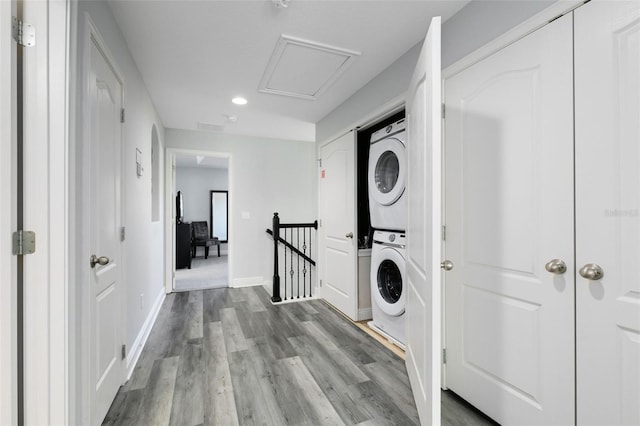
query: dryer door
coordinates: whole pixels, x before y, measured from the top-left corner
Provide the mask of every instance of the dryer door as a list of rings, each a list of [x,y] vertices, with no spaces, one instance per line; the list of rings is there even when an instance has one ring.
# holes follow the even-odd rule
[[[384,206],[388,206],[394,203],[398,200],[405,190],[406,168],[406,157],[404,144],[399,140],[395,138],[388,138],[370,145],[369,168],[368,173],[369,195],[378,203]]]
[[[405,261],[403,257],[396,249],[390,248],[383,248],[373,260],[372,258],[372,264],[377,266],[371,270],[372,294],[374,301],[385,314],[392,316],[398,316],[403,314],[405,310],[405,293],[403,290],[403,286],[405,274]]]

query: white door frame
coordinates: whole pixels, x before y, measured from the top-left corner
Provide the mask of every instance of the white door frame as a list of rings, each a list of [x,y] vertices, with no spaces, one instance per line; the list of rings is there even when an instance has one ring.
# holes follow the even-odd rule
[[[70,296],[73,284],[70,272],[69,206],[70,116],[71,91],[70,66],[73,57],[70,51],[71,18],[71,2],[67,0],[40,1],[22,0],[22,19],[36,27],[36,45],[24,49],[24,106],[23,142],[24,150],[23,217],[24,229],[36,232],[36,253],[24,257],[24,420],[25,424],[70,424],[70,390],[72,373],[69,359],[70,325],[74,319],[69,317]]]
[[[17,227],[17,212],[15,207],[17,198],[16,149],[17,136],[16,131],[16,76],[17,66],[16,45],[10,36],[12,16],[16,16],[16,1],[1,1],[0,6],[0,51],[9,53],[0,55],[0,141],[0,199],[5,200],[0,207],[0,248],[0,424],[17,424],[17,401],[14,397],[17,393],[17,357],[18,353],[17,338],[17,265],[16,258],[12,253],[11,241],[12,233]]]
[[[228,267],[228,285],[232,288],[233,276],[233,265],[232,246],[234,242],[233,238],[234,210],[233,200],[234,194],[232,190],[233,184],[232,165],[233,161],[231,153],[214,151],[166,147],[165,152],[165,247],[165,293],[168,294],[174,291],[175,277],[175,198],[176,194],[175,189],[175,163],[176,155],[188,155],[223,158],[228,158],[228,219],[227,251]]]

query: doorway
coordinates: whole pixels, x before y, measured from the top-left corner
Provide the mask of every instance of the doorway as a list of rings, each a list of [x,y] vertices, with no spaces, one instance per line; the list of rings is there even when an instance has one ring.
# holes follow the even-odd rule
[[[168,206],[172,214],[168,215],[173,228],[167,239],[167,252],[171,251],[172,267],[169,292],[174,292],[229,287],[230,281],[229,244],[231,240],[229,232],[230,168],[230,154],[221,153],[169,150],[168,159],[171,163],[168,185],[172,194],[167,198]]]

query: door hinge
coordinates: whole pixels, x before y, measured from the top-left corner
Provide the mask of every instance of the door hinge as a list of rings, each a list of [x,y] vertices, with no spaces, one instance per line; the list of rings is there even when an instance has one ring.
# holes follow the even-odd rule
[[[124,226],[122,228],[121,226],[120,236],[120,240],[121,242],[125,241],[126,234],[126,230]]]
[[[124,360],[126,359],[126,344],[123,344],[121,348],[121,359]]]
[[[446,225],[443,225],[442,228],[441,235],[442,241],[446,241]]]
[[[321,159],[317,159],[319,169],[320,168],[322,167],[322,159],[320,158]]]
[[[18,45],[28,47],[35,45],[35,27],[29,23],[25,23],[21,20],[15,17],[12,17],[12,35],[14,40]]]
[[[322,279],[320,279],[319,282],[319,287],[322,287]]]
[[[444,347],[442,350],[442,363],[445,364],[446,364],[447,360],[446,355],[446,350]]]
[[[125,109],[123,108],[122,107],[121,112],[120,121],[121,123],[125,123]]]
[[[36,248],[36,236],[35,232],[19,230],[13,233],[13,242],[12,247],[13,255],[26,255],[34,253]]]
[[[322,219],[319,219],[318,222],[318,227],[322,227]]]
[[[445,114],[446,116],[445,109],[445,105],[444,103],[442,104],[441,113],[442,119],[445,119]]]

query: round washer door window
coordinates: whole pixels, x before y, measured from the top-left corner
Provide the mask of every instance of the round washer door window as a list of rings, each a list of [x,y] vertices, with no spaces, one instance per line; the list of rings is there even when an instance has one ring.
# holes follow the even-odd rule
[[[394,262],[388,259],[384,259],[378,268],[377,279],[379,292],[383,299],[388,303],[393,304],[399,301],[402,294],[402,276],[398,267]]]
[[[374,178],[377,190],[382,193],[385,194],[389,193],[395,186],[398,180],[399,172],[399,162],[397,156],[391,151],[385,151],[378,159],[375,169],[375,176]]]
[[[372,265],[378,265],[371,268],[370,276],[371,282],[371,290],[373,302],[387,315],[396,316],[400,316],[405,312],[406,298],[406,289],[404,289],[405,271],[405,262],[404,258],[399,251],[391,247],[382,248],[379,252],[375,246],[372,251],[372,257],[371,259]]]
[[[406,156],[404,144],[399,140],[395,138],[388,138],[370,145],[370,152],[368,176],[369,193],[373,200],[381,205],[388,206],[394,203],[398,200],[405,190],[406,170]]]

